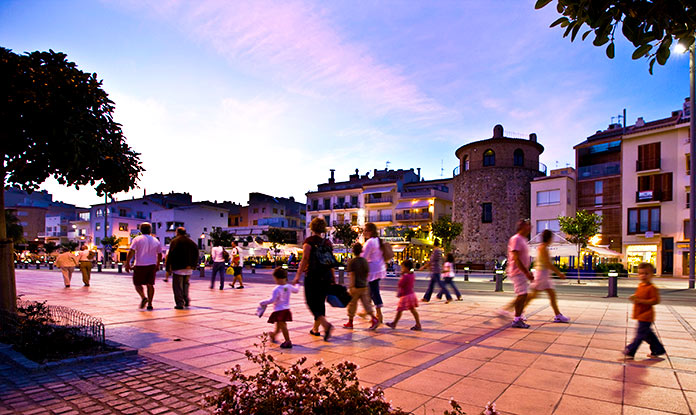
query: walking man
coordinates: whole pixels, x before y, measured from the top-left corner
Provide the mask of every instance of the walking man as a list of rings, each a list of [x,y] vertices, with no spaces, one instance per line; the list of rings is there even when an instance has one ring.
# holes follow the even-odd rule
[[[423,297],[422,301],[426,302],[430,301],[431,296],[434,290],[436,284],[441,288],[437,298],[441,298],[443,293],[446,297],[446,303],[452,302],[452,298],[448,290],[441,281],[442,251],[440,248],[440,243],[438,239],[435,239],[433,245],[433,249],[430,256],[430,260],[423,265],[422,270],[429,266],[431,273],[431,277],[429,285]]]
[[[224,289],[224,280],[226,272],[227,266],[226,262],[229,260],[230,256],[224,248],[221,241],[217,241],[216,246],[213,247],[211,251],[211,256],[213,264],[211,281],[210,285],[210,289],[214,288],[216,278],[216,274],[220,274],[220,282],[219,289],[222,290]]]
[[[139,227],[141,234],[133,239],[125,262],[125,269],[127,273],[133,270],[133,282],[136,292],[140,295],[141,299],[140,308],[144,308],[147,304],[147,310],[153,310],[152,302],[154,295],[154,286],[157,269],[162,257],[162,250],[159,240],[151,235],[152,225],[147,222],[142,222]],[[147,296],[146,296],[142,285],[147,285]],[[134,260],[133,268],[130,263]]]
[[[64,280],[64,284],[66,288],[69,288],[70,286],[72,274],[75,268],[78,264],[77,259],[74,254],[66,249],[62,248],[61,250],[61,254],[57,257],[54,265],[60,269],[62,273]]]
[[[79,266],[82,275],[83,285],[89,287],[90,285],[90,279],[91,275],[92,261],[94,258],[94,253],[88,249],[87,245],[82,245],[78,256]]]
[[[514,291],[517,296],[514,302],[514,308],[515,316],[511,327],[517,328],[529,328],[530,326],[524,322],[522,315],[527,298],[529,282],[535,280],[529,269],[530,259],[527,241],[530,233],[531,227],[528,220],[520,220],[517,224],[517,233],[511,237],[508,243],[508,250],[507,273],[514,285]]]
[[[166,259],[166,263],[165,267],[167,275],[172,275],[172,284],[175,302],[175,309],[182,309],[189,306],[190,302],[189,293],[189,279],[198,264],[198,246],[186,234],[185,227],[180,227],[176,229],[176,236],[170,243],[169,252]]]

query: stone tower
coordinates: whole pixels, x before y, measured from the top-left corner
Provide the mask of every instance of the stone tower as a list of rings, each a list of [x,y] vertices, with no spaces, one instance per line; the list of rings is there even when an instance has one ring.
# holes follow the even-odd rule
[[[514,234],[516,222],[521,219],[530,217],[530,182],[536,177],[546,175],[546,167],[539,163],[539,156],[545,148],[537,142],[536,134],[530,134],[529,140],[505,137],[502,125],[495,125],[492,138],[474,142],[465,145],[456,150],[455,154],[459,160],[459,174],[453,178],[453,220],[463,224],[463,232],[454,242],[458,262],[467,262],[485,266],[486,270],[492,268],[496,260],[505,258],[508,239]]]

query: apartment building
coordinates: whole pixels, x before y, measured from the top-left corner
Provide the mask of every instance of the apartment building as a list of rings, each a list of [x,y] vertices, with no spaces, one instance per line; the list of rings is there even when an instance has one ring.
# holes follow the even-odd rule
[[[551,170],[549,176],[536,177],[531,183],[531,214],[530,218],[532,226],[532,237],[542,232],[546,229],[556,232],[560,231],[559,216],[574,216],[576,209],[576,171],[571,167]]]
[[[295,201],[294,197],[278,197],[256,192],[251,192],[249,197],[247,206],[241,206],[237,209],[231,210],[228,225],[224,229],[232,233],[238,239],[259,238],[264,239],[264,233],[273,228],[284,230],[288,238],[287,243],[292,244],[301,243],[305,236],[306,218],[306,209],[305,204]]]
[[[213,206],[207,202],[201,202],[186,206],[180,206],[169,209],[163,209],[152,212],[151,218],[151,222],[153,226],[153,234],[158,237],[160,241],[166,247],[175,236],[176,228],[184,226],[192,241],[197,241],[198,248],[206,252],[210,252],[212,245],[209,233],[216,228],[223,228],[227,226],[229,211],[227,208]]]

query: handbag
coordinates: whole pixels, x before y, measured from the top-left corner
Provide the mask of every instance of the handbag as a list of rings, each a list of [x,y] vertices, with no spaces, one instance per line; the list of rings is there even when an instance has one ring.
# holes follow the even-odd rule
[[[331,284],[328,289],[327,300],[331,306],[339,308],[345,308],[349,304],[352,299],[352,297],[345,286],[338,284]]]

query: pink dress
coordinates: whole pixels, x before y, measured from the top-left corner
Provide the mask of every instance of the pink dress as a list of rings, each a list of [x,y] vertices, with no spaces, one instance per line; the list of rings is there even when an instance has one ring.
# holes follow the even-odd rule
[[[418,301],[414,291],[415,275],[411,273],[402,274],[402,275],[398,283],[397,297],[399,297],[399,301],[397,307],[397,311],[404,311],[409,310],[418,306]]]

